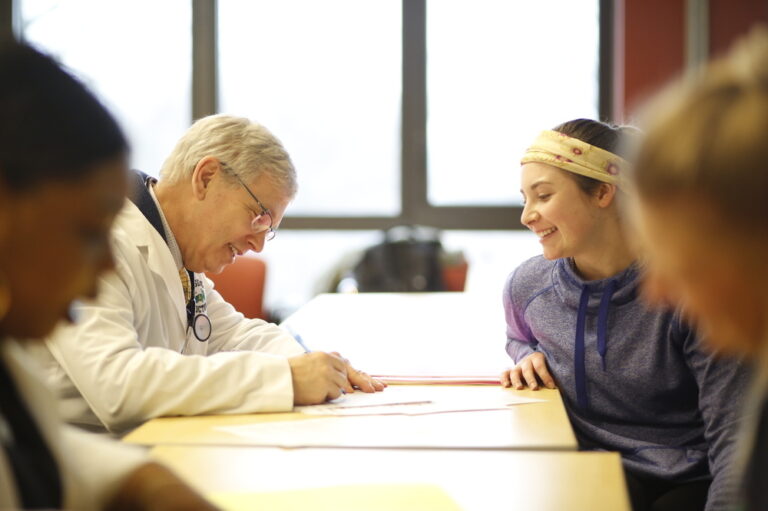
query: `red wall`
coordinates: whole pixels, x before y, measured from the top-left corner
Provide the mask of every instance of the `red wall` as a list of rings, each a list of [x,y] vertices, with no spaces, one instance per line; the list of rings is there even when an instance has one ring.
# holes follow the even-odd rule
[[[624,72],[623,111],[628,114],[638,102],[678,74],[683,69],[685,61],[685,0],[624,0],[624,26],[615,32],[624,34]]]
[[[764,0],[710,0],[710,55],[716,55],[728,49],[734,41],[756,23],[763,22],[768,22],[768,3]]]
[[[614,63],[614,122],[626,122],[635,107],[645,98],[670,80],[678,76],[685,69],[686,21],[686,0],[615,0]],[[727,50],[735,39],[746,32],[754,24],[762,21],[768,23],[768,3],[764,0],[709,0],[710,35],[710,54],[715,55]]]

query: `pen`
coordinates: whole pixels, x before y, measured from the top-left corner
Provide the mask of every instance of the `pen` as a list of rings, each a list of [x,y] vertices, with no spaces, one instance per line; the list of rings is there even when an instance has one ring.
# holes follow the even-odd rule
[[[288,327],[284,327],[288,332],[304,350],[306,353],[310,353],[311,351],[304,342],[301,336]]]
[[[301,336],[297,333],[296,333],[291,329],[287,327],[285,327],[289,334],[293,336],[293,337],[300,346],[304,349],[305,353],[310,353],[311,351],[304,342]],[[341,395],[346,394],[346,392],[342,387],[341,391]]]

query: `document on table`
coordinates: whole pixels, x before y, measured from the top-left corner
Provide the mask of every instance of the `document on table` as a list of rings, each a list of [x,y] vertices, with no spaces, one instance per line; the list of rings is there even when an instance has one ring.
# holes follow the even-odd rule
[[[287,448],[319,446],[350,447],[420,447],[505,448],[516,445],[517,440],[510,433],[508,420],[488,417],[488,428],[483,434],[457,435],[453,427],[446,427],[447,422],[443,412],[474,412],[456,414],[449,422],[453,426],[475,414],[503,414],[517,404],[545,401],[521,396],[516,392],[496,386],[396,386],[375,394],[356,392],[345,396],[337,402],[311,407],[295,407],[313,419],[274,421],[214,427],[216,430],[238,438],[242,443],[259,446],[275,446]]]
[[[373,377],[386,383],[391,384],[437,384],[460,385],[499,385],[501,382],[499,376],[448,376],[400,375],[374,375]]]
[[[382,392],[372,393],[355,392],[344,396],[325,404],[295,407],[295,411],[310,415],[418,415],[438,413],[505,409],[514,405],[539,402],[544,400],[520,396],[513,392],[497,387],[478,388],[474,387],[457,387],[391,386]]]
[[[289,421],[265,422],[215,427],[215,430],[235,437],[239,444],[288,448],[311,447],[357,447],[402,448],[444,447],[474,448],[508,448],[515,445],[514,435],[510,434],[510,426],[506,420],[490,420],[488,429],[481,434],[457,435],[453,427],[445,427],[445,419],[439,414],[413,416],[399,415],[332,416]],[[502,411],[476,412],[487,414],[503,413]]]

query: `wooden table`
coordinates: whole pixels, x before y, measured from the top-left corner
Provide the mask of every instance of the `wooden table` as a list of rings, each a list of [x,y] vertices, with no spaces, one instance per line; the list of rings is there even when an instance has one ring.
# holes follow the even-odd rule
[[[264,509],[330,511],[439,511],[507,509],[550,510],[630,510],[619,454],[579,452],[558,390],[515,391],[498,386],[413,386],[412,388],[467,398],[497,393],[505,399],[512,395],[540,399],[544,402],[514,405],[502,410],[450,412],[425,415],[380,415],[349,417],[320,417],[296,413],[281,413],[164,418],[151,420],[125,437],[125,442],[154,446],[153,455],[176,470],[193,485],[228,510]],[[496,375],[511,364],[504,350],[505,330],[500,300],[457,293],[321,295],[286,320],[283,326],[301,336],[310,349],[341,352],[357,367],[372,374],[441,376]]]
[[[514,405],[505,410],[441,413],[415,416],[387,415],[352,417],[322,417],[293,413],[287,413],[160,418],[149,421],[126,436],[123,441],[146,445],[207,445],[342,447],[399,447],[572,450],[578,447],[559,394],[556,390],[516,391],[499,387],[475,387],[476,390],[510,393],[544,400],[544,402]],[[305,443],[295,443],[289,433],[276,443],[273,435],[242,435],[251,424],[280,423],[275,427],[297,429],[304,426],[291,423],[313,420],[313,428],[322,432]],[[471,392],[474,388],[438,386],[440,391]],[[428,389],[432,386],[413,386]]]
[[[160,446],[152,450],[153,457],[169,465],[193,486],[224,505],[225,509],[235,511],[255,509],[361,511],[385,509],[403,511],[486,511],[495,509],[550,510],[626,511],[630,509],[619,456],[615,453],[505,451],[376,449],[302,449]],[[221,492],[237,492],[241,495],[225,494]]]

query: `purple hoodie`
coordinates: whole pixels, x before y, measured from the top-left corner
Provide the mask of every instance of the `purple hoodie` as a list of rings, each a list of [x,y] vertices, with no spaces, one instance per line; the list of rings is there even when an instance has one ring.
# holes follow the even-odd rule
[[[536,350],[545,354],[549,368],[559,388],[581,448],[617,451],[621,453],[625,468],[633,472],[683,483],[713,476],[706,510],[728,509],[733,489],[725,474],[729,462],[741,401],[749,381],[748,370],[734,360],[716,359],[703,350],[693,332],[673,312],[649,308],[638,297],[639,271],[636,264],[605,280],[585,281],[576,274],[567,259],[550,261],[538,256],[521,264],[507,280],[503,297],[507,328],[507,351],[515,363]]]

